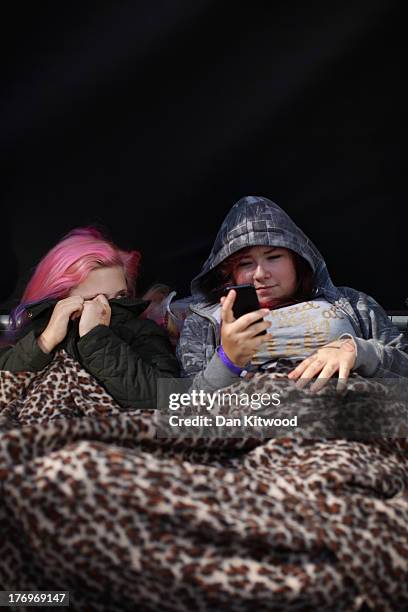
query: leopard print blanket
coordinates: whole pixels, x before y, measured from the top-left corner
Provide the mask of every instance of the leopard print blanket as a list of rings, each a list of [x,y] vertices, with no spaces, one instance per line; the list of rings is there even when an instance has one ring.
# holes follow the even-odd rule
[[[89,612],[156,611],[321,611],[375,610],[383,612],[408,609],[408,446],[400,428],[397,437],[363,440],[314,438],[298,432],[283,437],[211,439],[200,437],[158,438],[152,411],[127,412],[120,408],[101,386],[62,350],[48,367],[38,373],[0,373],[0,483],[1,491],[0,590],[70,590],[71,609]],[[286,393],[300,411],[319,400],[329,406],[329,393],[316,396],[289,387],[283,371],[255,377],[249,384]],[[362,379],[353,378],[348,394],[370,391]],[[372,412],[382,400],[376,386]]]

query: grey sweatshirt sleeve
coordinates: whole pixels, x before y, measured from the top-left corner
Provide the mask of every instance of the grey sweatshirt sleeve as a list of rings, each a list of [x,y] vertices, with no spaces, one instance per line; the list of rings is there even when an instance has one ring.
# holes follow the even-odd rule
[[[193,312],[186,317],[177,348],[177,356],[181,364],[182,377],[192,377],[190,390],[201,390],[211,392],[227,386],[239,380],[239,376],[235,374],[221,361],[216,350],[216,340],[215,333],[212,334],[210,329],[211,323]]]
[[[353,369],[363,376],[384,378],[388,377],[399,376],[408,377],[408,365],[407,342],[403,340],[403,334],[399,334],[395,339],[386,344],[378,340],[354,337],[349,334],[343,334],[341,338],[349,337],[353,340],[357,351],[355,364]]]
[[[397,376],[408,377],[408,340],[390,320],[382,307],[371,297],[363,293],[359,293],[356,308],[364,337],[353,337],[357,351],[356,362],[353,369],[364,376],[384,378]],[[350,336],[346,333],[343,337]]]

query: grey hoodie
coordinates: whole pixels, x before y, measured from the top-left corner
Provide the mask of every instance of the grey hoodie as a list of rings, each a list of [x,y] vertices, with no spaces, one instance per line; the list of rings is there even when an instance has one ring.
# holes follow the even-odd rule
[[[372,297],[351,288],[334,286],[322,255],[306,235],[278,205],[264,197],[249,196],[241,199],[234,205],[223,221],[210,254],[201,271],[191,282],[191,292],[194,299],[184,324],[177,350],[184,376],[194,376],[193,387],[207,390],[213,390],[224,387],[237,380],[237,376],[230,371],[219,358],[216,349],[220,343],[220,304],[209,305],[203,289],[217,285],[214,269],[229,256],[245,247],[270,245],[288,248],[302,256],[310,265],[314,273],[313,298],[321,297],[334,304],[346,314],[354,330],[354,338],[357,354],[354,370],[366,377],[408,377],[408,342],[395,326],[391,323],[385,311]]]

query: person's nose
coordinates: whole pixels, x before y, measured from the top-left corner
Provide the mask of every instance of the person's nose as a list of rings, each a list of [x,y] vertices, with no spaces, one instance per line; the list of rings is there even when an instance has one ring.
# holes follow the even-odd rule
[[[258,262],[256,267],[254,273],[253,277],[254,281],[262,282],[264,280],[269,278],[270,274],[268,269],[264,264],[263,262]]]

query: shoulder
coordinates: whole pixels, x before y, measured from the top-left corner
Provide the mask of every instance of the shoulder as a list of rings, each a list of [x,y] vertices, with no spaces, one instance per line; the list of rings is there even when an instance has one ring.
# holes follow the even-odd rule
[[[365,338],[378,338],[390,340],[399,336],[399,330],[391,321],[385,309],[377,302],[375,298],[364,292],[347,287],[338,287],[341,292],[349,301],[359,320]]]
[[[146,319],[133,316],[129,316],[126,320],[121,322],[117,324],[117,327],[125,328],[131,332],[136,336],[152,336],[167,337],[166,331],[156,323],[150,319]],[[115,331],[115,324],[113,328]]]
[[[338,287],[339,290],[342,296],[346,297],[350,302],[354,306],[360,311],[366,311],[373,310],[377,314],[383,316],[383,315],[387,316],[386,312],[382,306],[375,300],[375,298],[364,292],[348,287]]]

